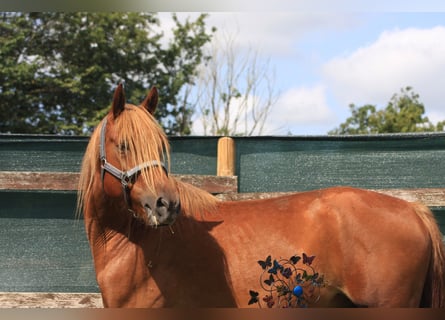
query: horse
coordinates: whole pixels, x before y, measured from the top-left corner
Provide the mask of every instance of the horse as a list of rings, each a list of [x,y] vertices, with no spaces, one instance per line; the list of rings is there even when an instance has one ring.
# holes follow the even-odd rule
[[[85,227],[93,258],[97,281],[105,307],[256,307],[251,304],[252,292],[260,288],[258,262],[270,255],[280,258],[290,257],[301,252],[316,256],[312,266],[326,281],[319,289],[319,296],[309,307],[445,307],[445,250],[440,231],[432,212],[424,205],[410,202],[372,191],[348,187],[338,187],[302,192],[262,200],[223,201],[203,190],[174,178],[168,168],[170,150],[167,137],[153,115],[158,101],[158,92],[154,86],[140,105],[136,106],[126,102],[123,86],[119,84],[115,90],[110,110],[92,134],[83,159],[79,182],[78,211],[84,218]]]

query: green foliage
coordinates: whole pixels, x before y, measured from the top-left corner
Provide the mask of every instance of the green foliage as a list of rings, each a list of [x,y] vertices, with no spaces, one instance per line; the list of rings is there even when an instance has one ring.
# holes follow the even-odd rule
[[[190,132],[190,120],[186,121],[180,128],[175,123],[183,114],[189,116],[191,111],[177,102],[181,100],[181,87],[192,82],[196,67],[204,58],[201,48],[212,38],[205,28],[206,15],[202,15],[195,21],[182,23],[174,16],[175,26],[173,30],[174,38],[166,45],[162,31],[156,31],[159,24],[158,15],[151,13],[85,13],[40,12],[36,13],[1,13],[0,18],[0,38],[2,45],[0,49],[0,132],[68,134],[88,134],[107,112],[114,88],[119,81],[124,81],[128,101],[137,104],[143,99],[151,86],[157,86],[161,96],[157,116],[169,134],[186,134]]]
[[[412,91],[411,87],[401,88],[400,94],[394,94],[385,109],[381,110],[377,110],[376,106],[372,105],[365,105],[359,108],[353,104],[349,105],[352,115],[348,119],[337,128],[329,132],[329,134],[367,134],[390,133],[424,132],[439,131],[443,131],[444,127],[445,121],[440,122],[436,125],[432,124],[426,116],[424,116],[425,111],[425,107],[419,100],[419,95]]]
[[[205,32],[205,19],[206,15],[201,15],[194,23],[187,20],[182,25],[174,14],[173,19],[176,26],[174,30],[174,37],[167,50],[162,50],[162,58],[165,63],[167,74],[168,73],[166,90],[161,89],[160,93],[161,99],[166,99],[171,102],[167,108],[158,108],[158,115],[163,121],[165,131],[169,135],[183,134],[187,135],[191,133],[191,117],[194,111],[193,106],[189,104],[187,96],[189,92],[183,89],[185,84],[193,85],[197,72],[196,68],[201,63],[211,58],[203,54],[202,47],[211,40],[211,36]],[[213,27],[212,32],[217,31]],[[188,47],[188,51],[183,49]],[[180,93],[184,96],[179,97]]]

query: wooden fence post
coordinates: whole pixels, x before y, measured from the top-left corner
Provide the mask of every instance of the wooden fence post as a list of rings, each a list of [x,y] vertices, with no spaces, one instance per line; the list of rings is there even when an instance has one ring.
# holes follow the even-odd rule
[[[217,159],[217,176],[235,176],[235,143],[233,139],[229,137],[223,137],[218,140]]]

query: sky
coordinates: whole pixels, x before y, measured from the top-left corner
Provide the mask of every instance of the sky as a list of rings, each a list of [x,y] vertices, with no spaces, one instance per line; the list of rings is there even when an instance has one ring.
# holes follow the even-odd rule
[[[237,49],[241,51],[249,46],[255,48],[261,58],[269,61],[269,65],[275,74],[275,87],[280,94],[268,117],[263,135],[322,135],[337,127],[350,115],[349,104],[361,105],[372,104],[383,109],[395,93],[410,85],[426,108],[426,114],[433,123],[445,119],[444,93],[445,89],[445,11],[410,10],[410,11],[388,10],[304,10],[241,12],[210,12],[205,24],[217,27],[218,31],[236,34]],[[170,13],[160,13],[161,23],[168,31]],[[198,16],[199,12],[179,12],[181,18]],[[193,134],[200,135],[199,121],[194,122]]]

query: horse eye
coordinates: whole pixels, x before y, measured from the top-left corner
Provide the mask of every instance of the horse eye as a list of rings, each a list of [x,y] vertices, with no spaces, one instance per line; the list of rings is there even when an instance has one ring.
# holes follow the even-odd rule
[[[126,153],[129,149],[129,145],[125,142],[118,144],[118,148],[120,153]]]

